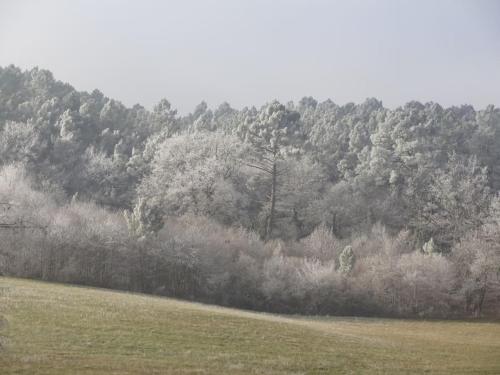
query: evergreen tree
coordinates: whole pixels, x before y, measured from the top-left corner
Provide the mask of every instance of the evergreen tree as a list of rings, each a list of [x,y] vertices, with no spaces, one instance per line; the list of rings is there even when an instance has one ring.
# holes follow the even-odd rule
[[[349,274],[352,270],[354,266],[355,262],[355,255],[353,251],[352,246],[349,245],[344,248],[339,257],[339,271],[344,274]]]

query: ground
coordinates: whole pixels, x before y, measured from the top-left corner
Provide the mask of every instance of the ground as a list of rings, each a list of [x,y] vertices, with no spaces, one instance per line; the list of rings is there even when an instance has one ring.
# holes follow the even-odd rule
[[[3,337],[0,353],[0,374],[11,374],[266,374],[392,374],[421,373],[444,374],[500,374],[500,322],[423,321],[387,319],[290,317],[243,311],[150,296],[0,277],[0,312],[8,322],[0,330]]]

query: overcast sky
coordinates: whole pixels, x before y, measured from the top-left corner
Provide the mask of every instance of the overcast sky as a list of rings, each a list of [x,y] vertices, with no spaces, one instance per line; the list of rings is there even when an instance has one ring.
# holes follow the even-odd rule
[[[0,0],[0,66],[14,64],[27,69],[37,66],[51,70],[57,79],[70,83],[79,90],[91,91],[95,88],[127,105],[140,103],[150,108],[162,98],[166,98],[183,113],[191,111],[197,103],[205,99],[211,107],[227,101],[237,108],[247,105],[260,105],[275,98],[284,102],[311,95],[320,100],[330,98],[340,104],[363,101],[366,97],[375,97],[391,108],[411,100],[436,101],[446,106],[468,103],[480,108],[490,104],[500,105],[500,0],[392,0],[363,1],[277,0],[189,0],[166,1],[46,0],[42,1]]]

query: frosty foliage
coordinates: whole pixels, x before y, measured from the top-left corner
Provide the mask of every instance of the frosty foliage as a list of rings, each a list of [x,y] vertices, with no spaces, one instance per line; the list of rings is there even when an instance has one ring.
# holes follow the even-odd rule
[[[352,249],[352,246],[349,245],[344,248],[339,257],[339,271],[344,274],[349,274],[352,270],[354,266],[355,261],[355,257],[354,253]]]
[[[150,110],[138,105],[129,108],[97,91],[83,93],[55,79],[49,71],[36,68],[25,72],[12,65],[0,69],[0,273],[5,274],[148,292],[267,311],[333,314],[428,316],[438,317],[495,315],[499,313],[500,234],[500,109],[490,106],[480,111],[468,106],[444,108],[435,103],[410,102],[396,109],[387,109],[376,99],[342,105],[306,97],[295,103],[270,102],[258,108],[233,109],[227,102],[213,109],[203,101],[189,114],[181,116],[165,98]]]

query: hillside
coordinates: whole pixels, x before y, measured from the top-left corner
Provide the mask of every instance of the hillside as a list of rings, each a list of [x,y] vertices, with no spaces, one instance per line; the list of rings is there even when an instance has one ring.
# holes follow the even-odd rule
[[[299,318],[249,312],[155,297],[8,278],[0,278],[2,313],[8,322],[4,329],[4,348],[0,356],[1,374],[85,374],[190,373],[237,374],[260,373],[272,374],[291,373],[428,373],[450,374],[469,373],[500,374],[500,323],[485,322],[437,321],[343,318]]]

